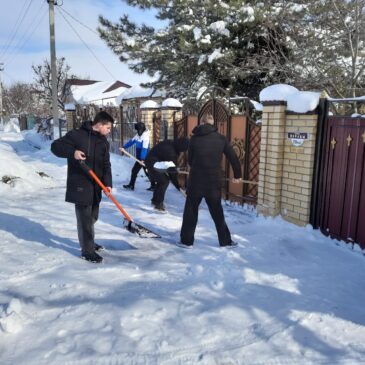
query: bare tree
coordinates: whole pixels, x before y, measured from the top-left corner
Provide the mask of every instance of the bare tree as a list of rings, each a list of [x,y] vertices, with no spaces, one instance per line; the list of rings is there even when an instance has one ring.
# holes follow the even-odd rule
[[[47,101],[51,102],[52,100],[51,70],[51,66],[49,60],[44,60],[43,65],[33,65],[32,68],[35,74],[34,90],[44,97]],[[69,74],[70,70],[70,66],[66,64],[64,57],[57,59],[57,79],[58,101],[58,105],[60,109],[64,110],[64,104],[66,99],[70,92],[69,84],[67,83],[67,79],[72,79],[77,77]]]
[[[4,88],[3,98],[5,114],[9,115],[11,114],[26,115],[45,116],[49,115],[50,111],[50,105],[39,93],[35,91],[33,85],[30,84],[17,82],[9,86]]]

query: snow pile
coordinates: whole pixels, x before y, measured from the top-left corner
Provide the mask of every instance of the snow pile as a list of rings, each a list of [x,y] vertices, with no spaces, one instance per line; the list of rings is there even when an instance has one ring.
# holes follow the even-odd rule
[[[4,128],[4,132],[9,133],[20,133],[19,121],[18,118],[11,118],[6,124],[5,122]]]
[[[37,170],[31,163],[27,163],[18,156],[11,145],[6,143],[0,143],[0,193],[8,194],[14,191],[26,191],[35,193],[40,187],[49,187],[54,185],[54,182],[40,171]],[[35,149],[30,144],[29,148]]]
[[[156,101],[150,100],[148,100],[144,102],[140,105],[140,109],[156,109],[160,107],[160,106]]]
[[[260,102],[271,101],[287,101],[287,110],[298,113],[304,113],[312,111],[318,106],[320,96],[319,92],[300,91],[294,87],[289,85],[283,84],[278,84],[267,87],[260,92]]]
[[[162,102],[162,107],[172,107],[181,108],[182,106],[182,105],[179,100],[172,98],[168,98]]]
[[[38,149],[45,149],[49,150],[52,142],[52,140],[46,139],[44,137],[41,133],[37,133],[35,130],[29,130],[21,132],[25,141],[34,147]]]
[[[23,328],[24,318],[22,315],[22,304],[19,299],[13,298],[9,303],[5,311],[0,309],[0,330],[7,333],[15,334],[20,332]]]

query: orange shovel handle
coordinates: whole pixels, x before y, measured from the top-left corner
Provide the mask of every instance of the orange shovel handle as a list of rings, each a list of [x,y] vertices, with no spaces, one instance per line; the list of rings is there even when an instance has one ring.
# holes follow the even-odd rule
[[[88,168],[88,172],[97,183],[102,189],[107,197],[113,202],[124,216],[129,222],[133,222],[132,218],[130,217],[124,209],[118,202],[114,197],[108,190],[93,171],[92,169]]]

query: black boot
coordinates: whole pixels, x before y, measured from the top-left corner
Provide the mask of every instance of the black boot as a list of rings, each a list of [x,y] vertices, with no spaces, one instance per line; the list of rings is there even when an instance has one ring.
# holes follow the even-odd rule
[[[128,190],[132,190],[133,192],[134,188],[134,185],[133,185],[129,183],[130,184],[124,185],[123,186],[124,188]]]
[[[164,205],[162,201],[161,203],[154,204],[153,202],[153,204],[156,210],[163,212],[167,211],[166,210]]]
[[[87,261],[94,263],[101,263],[103,260],[103,258],[95,252],[94,253],[88,254],[82,254],[81,257]]]
[[[151,185],[150,187],[145,190],[149,191],[154,191],[155,189],[155,185]]]
[[[95,251],[101,251],[105,249],[105,247],[96,243],[94,244],[95,248]]]

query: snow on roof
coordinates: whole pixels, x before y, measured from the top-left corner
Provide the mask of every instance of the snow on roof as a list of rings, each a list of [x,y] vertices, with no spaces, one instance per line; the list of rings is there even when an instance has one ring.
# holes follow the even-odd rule
[[[167,99],[162,102],[162,106],[165,107],[176,107],[181,108],[182,106],[182,105],[179,100],[173,98],[169,98]]]
[[[148,100],[144,102],[140,105],[141,110],[142,109],[152,109],[159,108],[160,106],[156,101],[150,100]]]
[[[138,85],[136,85],[126,90],[122,93],[116,98],[116,102],[120,105],[123,100],[126,100],[136,98],[140,98],[147,97],[145,98],[154,97],[161,97],[165,96],[165,93],[161,91],[155,91],[155,89],[151,88],[144,88]]]
[[[318,105],[320,96],[319,92],[300,91],[294,87],[289,85],[283,84],[270,85],[272,86],[267,87],[260,92],[260,102],[271,101],[287,101],[287,110],[298,113],[305,113],[314,110]]]
[[[91,103],[99,105],[104,105],[108,104],[117,105],[115,98],[123,92],[129,88],[122,86],[108,92],[105,92],[114,82],[112,84],[109,82],[97,82],[90,85],[72,85],[71,88],[72,94],[75,100],[79,104],[86,104]]]

